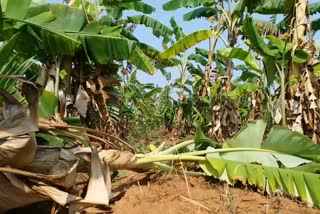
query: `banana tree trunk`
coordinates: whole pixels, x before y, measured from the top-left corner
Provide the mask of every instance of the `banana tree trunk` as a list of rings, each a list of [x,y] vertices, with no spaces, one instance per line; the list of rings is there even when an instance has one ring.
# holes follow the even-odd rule
[[[320,143],[319,133],[320,127],[320,116],[317,109],[319,109],[320,104],[319,97],[319,83],[317,82],[312,69],[315,57],[315,51],[314,42],[306,36],[310,28],[308,20],[308,0],[295,0],[295,12],[292,23],[293,23],[293,28],[292,41],[297,49],[302,49],[308,53],[309,57],[308,61],[306,63],[300,64],[291,61],[289,65],[289,78],[287,90],[287,123],[292,130],[299,132],[308,136],[316,143]]]
[[[209,62],[207,67],[206,66],[205,75],[204,74],[205,79],[204,84],[203,84],[200,92],[200,96],[204,97],[208,95],[209,84],[210,78],[211,66],[208,66],[210,65],[211,65],[212,60],[209,60],[210,64]]]
[[[177,136],[183,133],[184,125],[184,115],[183,108],[180,106],[179,106],[176,112],[176,117],[175,126],[172,132],[174,136]],[[178,100],[180,105],[183,102],[184,98],[184,88],[181,88],[179,94],[179,98]]]
[[[293,18],[294,23],[293,28],[293,33],[292,42],[299,48],[304,41],[304,37],[306,33],[307,15],[307,10],[308,0],[296,0],[295,5],[295,15]],[[289,76],[290,80],[292,80],[300,77],[301,71],[300,66],[302,65],[292,61],[290,64]]]

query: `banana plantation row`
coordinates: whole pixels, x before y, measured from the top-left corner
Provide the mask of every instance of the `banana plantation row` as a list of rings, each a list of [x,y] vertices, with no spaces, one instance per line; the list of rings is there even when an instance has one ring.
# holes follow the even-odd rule
[[[0,155],[1,172],[18,174],[69,189],[71,183],[64,177],[39,176],[40,171],[33,166],[41,144],[67,148],[72,167],[65,173],[69,179],[72,169],[77,168],[78,158],[90,144],[91,152],[91,176],[94,167],[105,169],[134,168],[171,170],[172,166],[160,161],[174,160],[193,161],[200,165],[202,172],[188,172],[194,174],[214,176],[231,184],[240,179],[243,184],[249,184],[269,193],[280,190],[320,207],[320,196],[315,187],[319,185],[320,123],[320,44],[316,39],[320,29],[320,3],[303,0],[287,1],[269,0],[263,1],[233,0],[172,0],[162,3],[163,11],[172,11],[187,7],[189,11],[183,15],[184,22],[206,19],[211,27],[186,34],[174,17],[168,26],[151,17],[156,8],[140,0],[72,0],[57,4],[36,0],[1,0],[0,33],[1,46],[0,53],[0,93],[3,97],[0,152],[13,145],[10,138],[26,136],[19,151],[9,157]],[[101,197],[92,198],[94,190],[90,190],[90,179],[87,195],[83,203],[67,194],[64,201],[47,193],[44,186],[33,187],[35,200],[25,204],[3,201],[0,193],[0,212],[39,201],[36,194],[45,195],[59,204],[75,211],[83,208],[87,203],[108,205],[111,188],[110,180],[97,171],[107,189]],[[154,129],[162,129],[179,138],[195,132],[195,140],[185,142],[165,150],[162,144],[150,154],[134,154],[133,147],[121,139],[128,140],[147,135]],[[162,44],[163,50],[158,50],[135,37],[136,27],[149,27]],[[165,87],[140,82],[138,74],[142,71],[152,74],[160,71],[168,83]],[[98,156],[108,157],[108,161],[100,166]],[[133,10],[137,15],[123,16],[126,10]],[[0,185],[11,179],[1,174]],[[204,49],[196,45],[207,40],[208,47]],[[179,72],[179,78],[171,79],[171,72]],[[257,19],[257,14],[264,15],[264,20]],[[97,144],[101,144],[102,152],[96,149]],[[175,152],[184,149],[180,155]]]

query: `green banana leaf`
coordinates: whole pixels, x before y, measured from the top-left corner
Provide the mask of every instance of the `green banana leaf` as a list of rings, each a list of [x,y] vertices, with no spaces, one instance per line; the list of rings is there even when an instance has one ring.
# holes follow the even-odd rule
[[[117,9],[118,8],[122,8],[128,10],[133,10],[144,13],[145,14],[150,14],[154,12],[155,10],[155,8],[150,5],[147,4],[143,2],[137,1],[133,2],[127,2],[116,4]]]
[[[83,45],[85,46],[88,52],[89,56],[93,58],[97,62],[101,64],[106,64],[110,62],[115,59],[116,60],[124,60],[128,59],[134,50],[137,42],[123,38],[101,35],[95,34],[97,35],[87,34],[79,34]]]
[[[145,15],[137,15],[135,16],[129,16],[128,19],[129,22],[132,22],[136,24],[142,24],[153,29],[153,34],[157,37],[169,35],[173,34],[172,33],[172,29],[171,29],[157,20]]]
[[[241,0],[237,2],[237,12],[242,12],[247,8],[248,13],[272,14],[292,14],[295,2],[294,0],[285,0],[281,1],[275,0],[261,0],[255,1]],[[319,2],[315,2],[308,5],[310,15],[313,15],[320,12],[320,4]]]
[[[173,16],[170,20],[171,27],[173,28],[173,33],[175,36],[176,41],[177,41],[183,38],[185,35],[181,27],[179,26]]]
[[[39,115],[42,117],[46,118],[55,114],[55,110],[58,106],[58,99],[54,94],[54,93],[44,90],[43,90],[39,98]]]
[[[223,148],[232,148],[234,149],[247,148],[247,151],[235,151],[214,153],[206,155],[206,161],[201,161],[201,166],[205,173],[226,181],[232,185],[239,181],[245,184],[256,186],[261,190],[270,193],[275,192],[279,190],[296,197],[301,197],[302,200],[320,207],[320,193],[315,190],[320,183],[320,173],[310,173],[319,169],[319,164],[312,163],[313,160],[319,162],[320,146],[315,144],[311,140],[300,134],[279,126],[274,126],[263,144],[263,138],[266,127],[265,121],[257,121],[254,123],[250,123],[245,127],[234,137],[224,144]],[[304,170],[310,163],[313,169]],[[256,147],[257,151],[248,151]],[[215,150],[209,147],[208,150]]]
[[[259,88],[259,86],[255,83],[247,82],[243,84],[235,87],[232,91],[224,93],[224,96],[226,96],[234,100],[238,99],[242,96],[244,96],[252,93],[258,90]]]
[[[278,60],[274,57],[266,56],[262,59],[264,66],[264,70],[266,77],[268,86],[272,85],[275,79],[277,69],[276,68],[276,64],[274,63]]]
[[[302,200],[313,204],[317,207],[320,207],[320,195],[317,189],[320,184],[320,175],[312,173],[306,172],[283,168],[271,167],[249,163],[247,163],[211,157],[207,157],[207,161],[202,162],[201,166],[208,175],[212,175],[226,181],[231,184],[235,184],[238,180],[243,183],[247,183],[252,186],[256,186],[261,191],[265,191],[269,193],[277,192],[279,190],[296,197],[301,197]]]
[[[196,62],[202,64],[200,65],[205,66],[209,63],[207,62],[208,60],[202,56],[198,54],[191,54],[188,56],[188,60],[192,60]]]
[[[141,1],[142,0],[102,0],[102,4],[104,4],[106,6],[115,6],[122,3],[137,2]]]
[[[320,63],[316,64],[313,66],[314,73],[317,78],[320,78]]]
[[[317,13],[320,13],[320,2],[314,2],[316,3],[312,3],[308,5],[310,15],[313,15]]]
[[[202,169],[205,175],[213,176],[232,185],[239,183],[256,187],[261,192],[271,194],[278,192],[283,192],[293,197],[297,197],[306,202],[320,208],[320,193],[318,190],[320,183],[320,164],[319,160],[320,146],[315,144],[304,136],[298,133],[282,127],[274,126],[269,133],[265,133],[267,125],[265,121],[260,120],[248,124],[236,135],[225,143],[222,148],[218,148],[212,141],[204,136],[201,130],[198,129],[194,141],[186,141],[178,144],[163,151],[159,148],[157,152],[137,156],[130,167],[134,168],[145,167],[156,167],[160,165],[167,170],[172,170],[172,166],[166,165],[165,161],[197,161]],[[186,171],[183,173],[197,173],[190,171]],[[196,150],[199,148],[204,150]]]
[[[318,30],[319,32],[320,28],[320,18],[316,19],[312,21],[311,22],[311,29],[314,35]]]
[[[265,142],[260,148],[267,149],[271,149],[280,152],[285,153],[307,159],[315,161],[320,162],[320,146],[313,143],[313,141],[305,136],[300,134],[296,132],[293,132],[286,128],[279,126],[275,126],[270,130],[269,136]]]
[[[24,18],[27,13],[27,9],[28,9],[31,2],[31,0],[19,1],[21,0],[5,0],[1,2],[3,12],[5,12],[5,16],[12,19],[24,19]]]
[[[248,38],[253,46],[257,49],[263,53],[263,55],[271,56],[276,57],[278,53],[278,50],[271,50],[268,45],[264,42],[262,36],[261,38],[260,34],[254,24],[251,17],[248,15],[247,15],[244,21],[243,26],[244,35]]]
[[[246,51],[241,48],[224,48],[226,49],[221,49],[217,51],[218,55],[219,55],[226,58],[236,58],[245,62],[246,65],[253,70],[257,71],[261,73],[261,70],[258,63],[252,54],[248,51]]]
[[[70,7],[66,6],[68,5],[54,4],[46,4],[44,5],[37,6],[35,7],[31,7],[27,10],[27,14],[25,18],[25,19],[33,17],[42,13],[46,12],[50,13],[55,16],[55,20],[52,21],[42,25],[42,26],[52,30],[54,31],[67,32],[78,32],[81,30],[85,23],[85,15],[84,10]]]
[[[135,49],[137,42],[126,38],[122,35],[123,31],[120,27],[110,28],[102,28],[98,23],[86,25],[84,11],[80,9],[70,7],[63,5],[46,4],[29,8],[23,7],[20,8],[26,10],[26,19],[16,20],[20,22],[18,30],[24,32],[25,37],[29,35],[35,40],[33,41],[39,50],[43,50],[53,57],[67,55],[73,56],[79,51],[85,51],[90,59],[101,64],[109,63],[113,60],[130,60],[136,67],[149,73],[153,73],[155,69],[152,60],[146,56],[144,49]],[[19,44],[15,44],[16,47],[23,46],[22,38]],[[5,12],[4,14],[6,19],[10,19]],[[101,32],[104,34],[97,34]]]
[[[20,31],[25,32],[33,37],[37,40],[37,44],[40,49],[45,49],[49,53],[54,56],[69,55],[74,55],[81,43],[75,38],[62,32],[62,30],[68,29],[68,31],[80,30],[80,29],[84,23],[84,19],[81,18],[81,14],[84,11],[61,5],[50,5],[48,4],[30,8],[30,9],[21,6],[18,4],[15,6],[20,9],[17,10],[23,10],[26,15],[26,19],[13,19],[16,21],[20,21],[21,25],[17,25]],[[12,19],[8,16],[7,11],[4,14],[6,19]]]
[[[195,9],[183,15],[183,20],[186,21],[195,20],[193,19],[205,17],[208,18],[217,14],[218,12],[219,11],[215,8],[209,7],[201,7],[196,9]]]
[[[243,12],[247,7],[247,11],[250,13],[271,14],[285,14],[292,13],[295,1],[293,0],[285,0],[281,1],[275,0],[263,0],[253,1],[245,0],[241,0],[237,2],[237,10]]]
[[[9,57],[10,59],[10,55],[11,55],[13,50],[15,49],[16,43],[21,37],[23,35],[19,34],[15,34],[12,38],[3,45],[0,50],[1,57],[0,58],[0,67],[1,67],[8,62]]]
[[[211,0],[171,0],[163,5],[163,9],[167,11],[172,11],[180,8],[187,7],[196,7],[202,5],[208,4],[212,4],[214,2]]]
[[[160,58],[164,59],[168,59],[173,57],[181,53],[200,42],[205,40],[217,34],[215,33],[217,32],[210,30],[200,30],[187,35],[178,41],[173,45],[160,54]]]
[[[151,74],[154,74],[155,70],[155,68],[151,59],[138,47],[136,47],[132,54],[130,56],[128,61],[135,65],[142,70],[146,71]]]
[[[273,35],[276,35],[279,30],[278,25],[274,23],[269,20],[254,19],[253,21],[255,25],[261,34],[265,34],[264,33],[271,35],[269,34]]]

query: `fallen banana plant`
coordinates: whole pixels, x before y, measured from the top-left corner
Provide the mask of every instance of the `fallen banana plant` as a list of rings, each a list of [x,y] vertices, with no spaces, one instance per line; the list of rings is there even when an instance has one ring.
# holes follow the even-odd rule
[[[53,136],[59,139],[64,139],[75,146],[79,145],[83,145],[90,144],[89,138],[99,143],[102,147],[102,148],[107,149],[126,150],[134,152],[133,147],[129,144],[121,139],[108,133],[86,127],[82,127],[69,125],[63,122],[64,121],[53,122],[43,118],[40,118],[38,125],[41,133],[41,137],[46,136]],[[50,139],[47,140],[50,141]]]
[[[35,132],[38,131],[37,120],[37,104],[33,108],[33,104],[38,102],[37,89],[33,85],[25,84],[23,87],[23,92],[25,93],[26,99],[28,102],[28,106],[23,106],[8,92],[4,89],[0,87],[0,94],[3,98],[3,104],[2,113],[3,119],[0,123],[0,166],[8,165],[15,167],[22,167],[31,164],[36,150],[36,145]]]
[[[62,148],[37,146],[35,132],[38,131],[38,92],[34,85],[25,83],[21,89],[28,102],[28,106],[22,106],[19,101],[4,89],[0,88],[0,95],[2,95],[4,101],[2,111],[2,115],[3,119],[0,123],[0,189],[0,213],[4,213],[12,209],[22,207],[39,202],[51,200],[64,207],[68,207],[70,214],[87,210],[99,212],[110,212],[109,201],[111,197],[111,181],[108,166],[101,163],[95,146],[91,146],[92,153],[91,158],[91,162],[84,169],[86,174],[90,174],[86,195],[83,199],[80,194],[72,194],[66,191],[75,185],[77,177],[77,172],[79,165],[79,158],[69,151]],[[94,206],[100,205],[99,209]]]
[[[261,192],[266,192],[272,194],[282,192],[290,196],[299,198],[304,201],[316,207],[320,207],[320,192],[317,190],[320,185],[320,146],[315,144],[311,140],[300,134],[279,126],[274,126],[267,135],[267,140],[262,140],[265,135],[266,123],[263,121],[258,121],[251,123],[244,128],[234,137],[224,144],[222,148],[218,148],[214,142],[208,143],[208,139],[198,139],[203,133],[197,133],[194,140],[183,142],[163,151],[164,144],[160,145],[155,151],[147,154],[136,154],[114,150],[102,150],[99,152],[100,160],[106,164],[112,169],[129,169],[133,170],[150,169],[159,169],[168,171],[178,169],[174,163],[187,162],[196,162],[204,172],[197,172],[185,169],[185,173],[212,176],[224,181],[231,185],[240,182],[244,185],[249,185],[255,187]],[[85,152],[90,152],[82,149],[72,149],[72,153],[79,154]],[[203,147],[204,141],[207,146],[205,150],[195,150],[197,148]],[[184,152],[178,152],[184,150]]]
[[[111,180],[108,167],[101,165],[96,148],[92,146],[91,167],[90,172],[86,171],[85,173],[91,173],[88,183],[88,188],[84,198],[75,193],[72,194],[66,191],[76,184],[77,171],[79,159],[69,151],[62,148],[52,148],[39,146],[32,164],[24,169],[15,169],[8,167],[0,167],[0,187],[5,190],[0,192],[0,214],[12,209],[39,202],[51,200],[64,207],[68,207],[70,214],[75,213],[85,209],[99,205],[105,207],[98,210],[106,212],[110,210],[109,201],[112,197],[111,190]],[[17,177],[17,175],[22,176],[23,180]]]

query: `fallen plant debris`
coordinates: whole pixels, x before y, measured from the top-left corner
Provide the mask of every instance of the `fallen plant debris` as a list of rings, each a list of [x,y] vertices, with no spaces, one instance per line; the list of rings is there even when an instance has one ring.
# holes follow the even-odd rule
[[[88,147],[81,147],[61,148],[46,146],[38,146],[31,165],[18,169],[5,166],[0,168],[2,184],[3,188],[8,188],[14,195],[8,195],[0,197],[1,212],[42,201],[52,200],[61,206],[68,208],[69,213],[88,212],[92,213],[111,212],[109,202],[116,194],[111,192],[111,172],[124,169],[138,171],[158,170],[175,172],[196,176],[212,176],[233,185],[240,182],[244,185],[249,185],[264,193],[273,194],[279,192],[283,192],[294,197],[298,197],[316,207],[320,207],[319,192],[313,191],[319,183],[319,175],[315,171],[319,166],[319,158],[320,146],[313,143],[302,135],[281,127],[273,127],[266,140],[262,143],[266,125],[265,121],[257,121],[249,124],[222,146],[206,139],[199,129],[193,140],[185,141],[165,149],[165,142],[148,154],[136,154],[129,151],[122,151],[114,149],[105,149],[92,144]],[[74,192],[70,193],[68,189],[74,185],[76,181],[77,173],[86,173],[90,177],[85,181],[86,193],[82,196],[85,189],[78,190],[78,194]],[[18,191],[21,199],[19,203],[15,203],[15,196]],[[198,165],[202,170],[194,171],[192,165]],[[206,143],[205,150],[196,150],[202,146]],[[79,130],[69,129],[68,132],[79,132]]]

